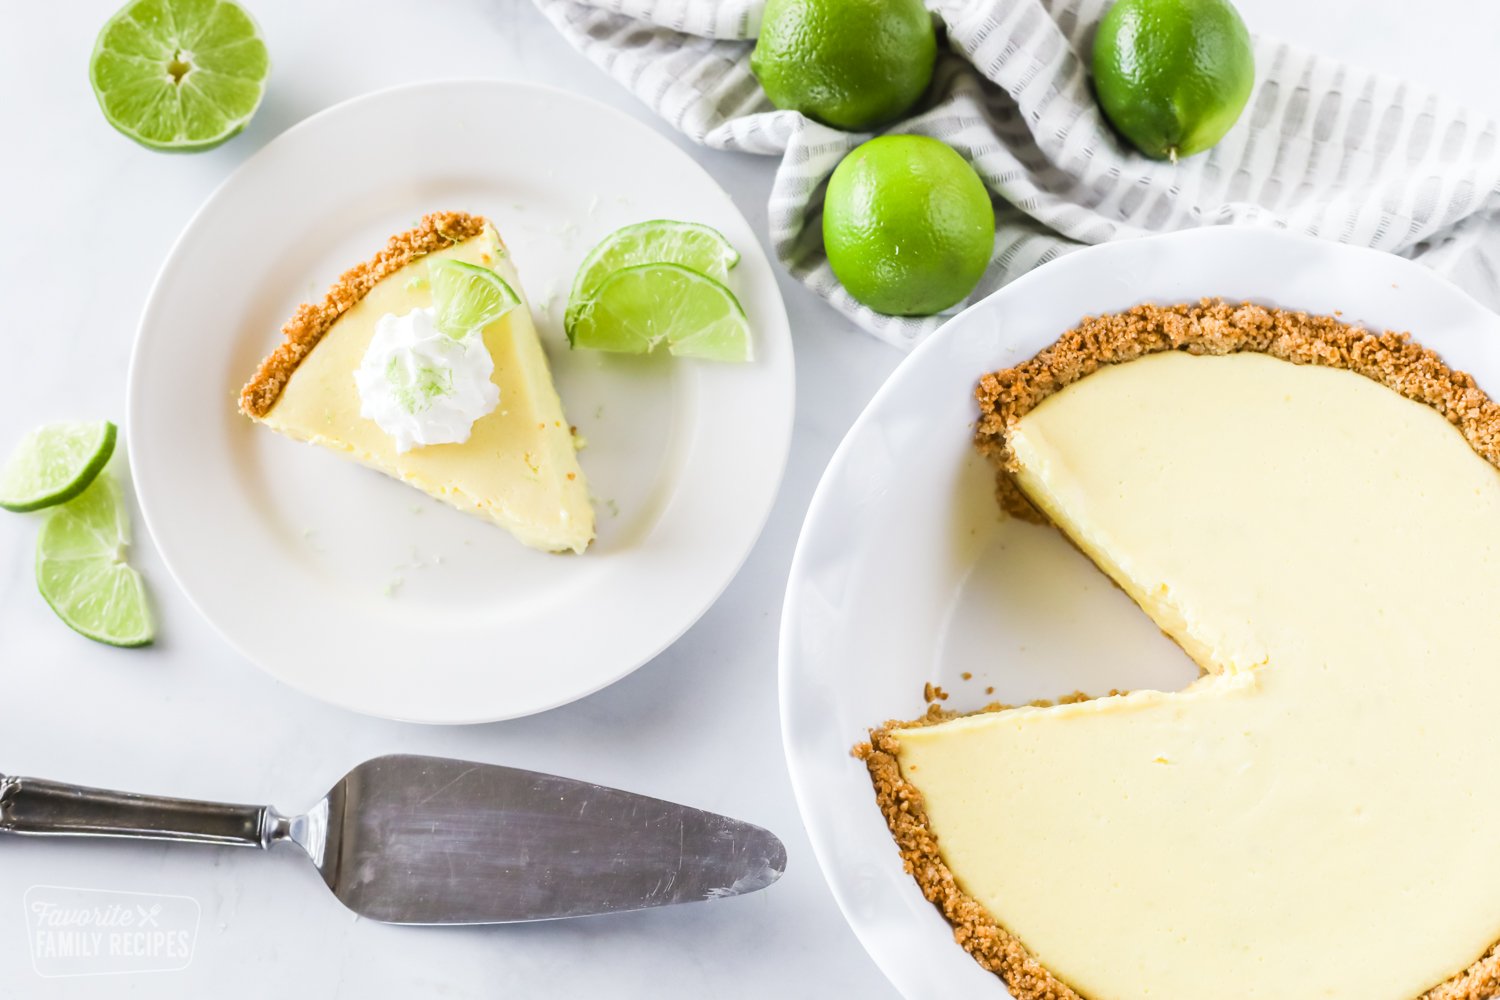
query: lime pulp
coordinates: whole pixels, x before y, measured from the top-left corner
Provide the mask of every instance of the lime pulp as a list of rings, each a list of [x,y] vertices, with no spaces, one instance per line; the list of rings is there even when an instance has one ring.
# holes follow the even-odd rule
[[[139,574],[124,561],[130,538],[129,518],[117,481],[106,471],[79,495],[54,511],[44,524],[37,540],[36,570],[38,587],[44,599],[67,625],[90,639],[116,646],[138,646],[150,643],[154,637],[154,626],[143,582]]]
[[[740,254],[718,231],[701,224],[667,220],[653,220],[623,227],[608,236],[592,249],[580,266],[571,289],[565,319],[565,328],[571,330],[589,300],[609,277],[622,268],[653,263],[668,263],[680,265],[722,282],[740,259]]]
[[[169,151],[198,151],[214,147],[242,131],[261,103],[269,70],[268,50],[252,17],[234,0],[131,0],[105,23],[98,36],[90,64],[90,82],[107,121],[120,132],[150,148]]]
[[[30,431],[0,470],[0,507],[12,511],[32,511],[62,503],[78,495],[93,481],[113,453],[117,433],[115,425],[107,421],[54,423]]]
[[[439,330],[456,339],[460,339],[495,322],[520,303],[519,295],[497,274],[485,267],[448,259],[438,259],[429,264],[429,277],[435,312],[435,324]]]
[[[750,327],[738,300],[724,285],[710,277],[678,264],[656,263],[621,268],[603,282],[580,313],[570,334],[573,347],[625,353],[647,353],[663,343],[673,355],[720,361],[750,361],[752,354]]]

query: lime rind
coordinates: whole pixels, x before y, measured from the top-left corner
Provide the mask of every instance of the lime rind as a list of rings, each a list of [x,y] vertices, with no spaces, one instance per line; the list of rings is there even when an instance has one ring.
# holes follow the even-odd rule
[[[431,261],[428,271],[437,328],[455,339],[460,339],[495,322],[521,303],[520,297],[502,277],[488,268],[464,262],[444,258]]]
[[[66,502],[79,494],[93,481],[111,457],[116,443],[117,429],[113,423],[101,421],[49,424],[32,431],[25,437],[0,470],[0,508],[17,512],[34,511]]]
[[[624,267],[611,275],[599,287],[579,315],[572,340],[573,347],[621,353],[644,354],[663,344],[673,355],[718,361],[742,362],[752,360],[751,331],[743,309],[732,291],[716,280],[684,266],[665,262]]]
[[[720,232],[706,225],[672,220],[658,219],[629,225],[613,232],[592,249],[579,267],[569,296],[564,325],[570,336],[579,315],[600,286],[613,274],[626,267],[657,263],[678,264],[722,282],[741,259],[740,254]]]
[[[143,579],[123,558],[130,541],[129,518],[119,486],[111,474],[104,472],[77,497],[50,514],[37,539],[36,575],[39,593],[63,622],[87,638],[113,646],[134,647],[151,643],[155,630]]]
[[[1227,0],[1202,0],[1194,3],[1122,0],[1110,6],[1097,27],[1090,61],[1095,93],[1106,118],[1122,136],[1147,156],[1171,162],[1208,150],[1222,139],[1240,119],[1254,89],[1256,73],[1253,41],[1236,7]]]
[[[132,0],[107,21],[98,36],[90,63],[90,81],[106,119],[120,132],[149,148],[165,151],[202,151],[218,145],[242,131],[262,102],[270,56],[253,18],[233,0]]]

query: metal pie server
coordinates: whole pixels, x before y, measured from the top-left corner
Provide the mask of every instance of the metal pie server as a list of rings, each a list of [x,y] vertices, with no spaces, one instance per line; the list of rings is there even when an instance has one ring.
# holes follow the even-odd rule
[[[391,755],[359,764],[305,815],[287,816],[268,806],[222,804],[107,791],[25,777],[0,777],[0,833],[41,836],[103,836],[265,848],[289,841],[304,850],[340,901],[357,914],[379,921],[418,924],[459,924],[528,921],[614,912],[746,894],[773,884],[785,869],[785,848],[771,832],[727,817],[607,787],[514,768],[425,756]]]

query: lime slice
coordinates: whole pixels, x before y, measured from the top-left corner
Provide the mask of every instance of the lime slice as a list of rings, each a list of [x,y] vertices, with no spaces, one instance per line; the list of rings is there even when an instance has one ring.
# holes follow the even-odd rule
[[[434,306],[436,313],[434,321],[437,328],[455,339],[461,339],[472,331],[481,329],[496,321],[520,303],[520,297],[498,274],[484,267],[449,259],[438,259],[429,264],[429,276]]]
[[[172,151],[199,151],[218,145],[243,130],[261,102],[269,69],[268,51],[251,16],[233,0],[133,0],[109,19],[99,33],[90,65],[90,80],[105,117],[117,130],[149,148]]]
[[[27,435],[0,470],[0,507],[12,511],[32,511],[64,502],[78,495],[92,482],[112,454],[117,434],[115,425],[107,421],[56,423],[37,428]]]
[[[608,236],[590,252],[578,270],[569,298],[564,328],[571,329],[588,300],[611,274],[625,267],[653,263],[679,264],[722,282],[741,256],[718,231],[704,225],[668,220],[654,220],[624,227]]]
[[[38,536],[36,572],[39,591],[65,624],[89,638],[115,646],[141,646],[153,641],[154,628],[142,578],[123,561],[130,537],[128,516],[118,483],[108,472],[100,474],[85,491],[50,515]]]
[[[646,353],[663,342],[674,355],[725,361],[749,361],[752,356],[749,322],[736,298],[721,282],[677,264],[658,263],[622,268],[605,280],[579,315],[570,340],[574,347],[626,353]]]

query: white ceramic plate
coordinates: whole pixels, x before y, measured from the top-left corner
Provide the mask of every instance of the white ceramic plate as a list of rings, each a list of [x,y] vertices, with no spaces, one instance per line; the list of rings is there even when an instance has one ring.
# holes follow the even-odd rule
[[[372,715],[427,722],[474,722],[521,716],[568,702],[613,682],[657,654],[697,620],[736,573],[765,522],[784,468],[793,416],[793,360],[787,319],[772,271],[750,226],[715,182],[668,140],[620,112],[556,90],[490,81],[452,81],[405,87],[359,98],[314,116],[268,144],[222,185],[189,224],[164,264],[144,313],[132,358],[127,425],[132,472],[150,531],[173,575],[199,610],[247,657],[287,683],[324,700]],[[583,557],[526,550],[502,530],[443,506],[393,480],[254,426],[235,411],[237,393],[298,303],[319,295],[344,268],[367,258],[426,211],[467,210],[492,218],[515,256],[569,416],[589,442],[580,459],[598,503],[599,537]],[[742,366],[568,351],[559,320],[575,269],[593,243],[618,226],[655,217],[706,222],[723,232],[744,256],[729,281],[753,323],[756,361]]]
[[[980,374],[1028,359],[1087,314],[1118,311],[1143,302],[1176,303],[1213,295],[1329,314],[1380,329],[1407,330],[1494,394],[1500,387],[1500,318],[1422,266],[1388,255],[1271,231],[1207,229],[1080,250],[1025,276],[956,317],[905,361],[864,412],[838,449],[814,497],[792,566],[781,634],[781,705],[785,748],[798,801],[816,853],[845,916],[883,971],[909,1000],[1005,997],[1003,985],[954,943],[950,927],[904,872],[862,766],[848,752],[873,724],[922,714],[924,681],[946,688],[949,709],[976,709],[995,698],[1013,704],[1073,691],[1183,687],[1198,671],[1117,588],[1051,530],[997,517],[990,467],[972,451],[973,387]]]

